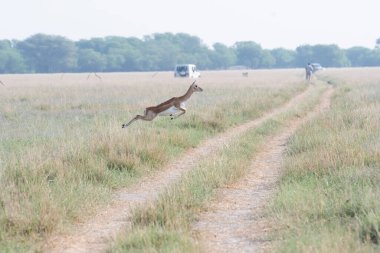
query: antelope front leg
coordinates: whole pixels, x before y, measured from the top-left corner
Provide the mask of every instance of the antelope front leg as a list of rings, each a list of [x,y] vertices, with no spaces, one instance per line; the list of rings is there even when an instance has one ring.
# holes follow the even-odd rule
[[[182,112],[176,115],[171,115],[171,120],[172,120],[179,117],[180,116],[186,113],[186,110],[184,108],[178,107],[178,109]]]

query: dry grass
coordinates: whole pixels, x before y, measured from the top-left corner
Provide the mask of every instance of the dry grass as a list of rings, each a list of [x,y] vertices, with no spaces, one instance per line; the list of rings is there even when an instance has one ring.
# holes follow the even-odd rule
[[[170,160],[191,147],[198,145],[200,141],[241,122],[258,117],[263,113],[286,102],[291,96],[305,88],[302,81],[303,72],[299,70],[279,71],[255,71],[246,78],[242,78],[240,72],[205,72],[198,82],[205,92],[194,94],[187,104],[189,112],[179,119],[171,121],[167,118],[158,118],[151,122],[136,122],[127,129],[121,129],[121,124],[127,121],[137,113],[142,113],[144,108],[185,92],[191,82],[187,79],[174,79],[171,73],[159,73],[153,77],[151,73],[127,73],[99,74],[101,79],[85,74],[23,75],[2,75],[0,79],[8,85],[0,88],[0,189],[0,251],[17,252],[26,251],[37,240],[49,233],[65,229],[75,222],[94,212],[97,206],[107,202],[113,189],[127,186],[136,181],[142,176],[160,168]]]

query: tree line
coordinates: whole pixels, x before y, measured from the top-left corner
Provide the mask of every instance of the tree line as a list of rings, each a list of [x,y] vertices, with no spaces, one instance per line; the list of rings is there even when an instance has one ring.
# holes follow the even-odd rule
[[[220,43],[213,44],[211,48],[204,44],[200,38],[183,33],[158,33],[141,38],[113,36],[98,38],[84,39],[77,41],[73,41],[61,36],[41,34],[36,34],[24,40],[0,40],[0,73],[51,73],[74,72],[113,72],[136,71],[165,71],[172,70],[177,63],[196,63],[199,69],[210,70],[227,69],[239,66],[255,69],[264,68],[288,68],[303,67],[308,62],[317,62],[326,67],[339,67],[380,66],[380,38],[376,40],[376,46],[372,49],[364,47],[354,47],[347,49],[342,49],[333,44],[327,45],[300,45],[295,50],[291,50],[283,48],[265,49],[259,44],[253,41],[247,41],[237,42],[230,47]]]

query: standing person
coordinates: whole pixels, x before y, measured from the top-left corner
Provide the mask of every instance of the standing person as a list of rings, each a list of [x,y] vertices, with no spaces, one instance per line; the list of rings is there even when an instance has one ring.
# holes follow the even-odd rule
[[[308,63],[306,67],[305,66],[306,74],[306,80],[309,81],[311,80],[311,77],[313,72],[313,68],[311,64],[312,63]]]

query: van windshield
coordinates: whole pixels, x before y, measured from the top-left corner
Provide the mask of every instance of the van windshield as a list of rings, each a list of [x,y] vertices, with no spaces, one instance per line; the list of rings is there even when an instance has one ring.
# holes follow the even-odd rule
[[[188,66],[177,66],[177,71],[180,72],[187,72],[188,70]]]

